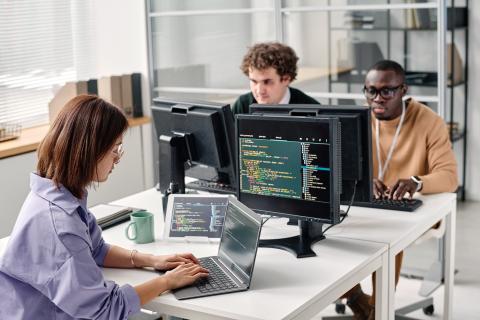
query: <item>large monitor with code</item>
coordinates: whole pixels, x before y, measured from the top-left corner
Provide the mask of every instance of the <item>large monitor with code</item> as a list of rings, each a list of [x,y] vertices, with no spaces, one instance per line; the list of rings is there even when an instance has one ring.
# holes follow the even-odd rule
[[[372,175],[372,161],[371,157],[372,153],[371,140],[371,112],[369,107],[362,106],[330,105],[303,105],[299,104],[279,105],[266,105],[255,104],[250,107],[250,113],[260,115],[278,115],[320,117],[337,117],[341,123],[342,131],[341,139],[342,151],[342,188],[340,197],[342,204],[347,204],[358,202],[370,202],[373,196]]]
[[[293,252],[299,257],[315,255],[310,248],[311,243],[323,238],[322,223],[337,224],[339,220],[341,165],[340,128],[338,118],[272,116],[268,115],[237,115],[238,177],[238,197],[240,201],[258,213],[262,214],[299,219],[300,236],[287,240],[283,239],[272,241],[268,244],[263,240],[260,245],[282,248]]]

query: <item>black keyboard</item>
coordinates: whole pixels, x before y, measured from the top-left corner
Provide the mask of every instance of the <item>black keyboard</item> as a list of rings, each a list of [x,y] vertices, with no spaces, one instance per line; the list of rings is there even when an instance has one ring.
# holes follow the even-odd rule
[[[213,193],[230,194],[234,194],[236,193],[234,189],[229,185],[224,184],[210,181],[201,180],[197,180],[186,184],[186,188],[197,190],[206,191]]]
[[[215,262],[213,259],[209,258],[199,258],[200,265],[209,270],[209,276],[205,278],[202,278],[195,283],[195,285],[201,293],[211,292],[222,291],[238,287],[238,285],[227,276]]]
[[[374,199],[370,202],[354,202],[352,206],[367,207],[372,208],[389,210],[406,211],[411,212],[415,210],[422,205],[422,201],[418,199],[404,199],[400,200],[386,199],[379,198],[381,199]]]

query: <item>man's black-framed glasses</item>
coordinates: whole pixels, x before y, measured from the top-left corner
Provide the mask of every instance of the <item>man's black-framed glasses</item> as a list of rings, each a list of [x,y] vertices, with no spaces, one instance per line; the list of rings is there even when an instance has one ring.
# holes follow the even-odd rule
[[[381,97],[385,99],[389,99],[393,98],[398,89],[400,89],[404,85],[403,83],[395,87],[383,87],[379,89],[378,89],[374,87],[368,87],[364,86],[362,90],[366,98],[370,99],[374,99],[379,93]]]

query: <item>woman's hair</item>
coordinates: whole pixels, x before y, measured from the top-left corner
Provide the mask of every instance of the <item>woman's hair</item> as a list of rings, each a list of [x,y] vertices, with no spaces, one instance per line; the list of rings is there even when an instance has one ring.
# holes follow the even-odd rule
[[[38,157],[37,172],[40,176],[50,179],[58,186],[62,185],[70,191],[76,198],[82,198],[85,188],[95,179],[97,164],[113,146],[118,139],[128,127],[128,122],[123,112],[117,107],[94,95],[79,95],[68,102],[60,111],[38,149]]]
[[[265,43],[259,43],[250,48],[244,57],[240,68],[245,75],[249,76],[250,69],[264,70],[271,67],[275,69],[280,77],[289,76],[291,81],[295,80],[297,73],[297,61],[299,59],[292,48],[286,45],[276,42],[267,42]]]

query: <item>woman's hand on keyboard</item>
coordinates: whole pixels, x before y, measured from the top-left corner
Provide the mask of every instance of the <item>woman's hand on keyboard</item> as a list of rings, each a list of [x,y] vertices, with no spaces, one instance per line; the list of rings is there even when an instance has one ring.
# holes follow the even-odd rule
[[[152,256],[152,260],[151,265],[155,269],[164,271],[173,269],[180,265],[192,263],[197,264],[199,263],[197,258],[193,254],[189,253],[177,253],[179,254],[166,255],[162,255]]]
[[[174,289],[190,285],[200,279],[208,276],[208,270],[204,268],[197,264],[192,263],[188,263],[177,266],[175,269],[169,271],[163,276],[167,281],[167,285],[169,289]]]

